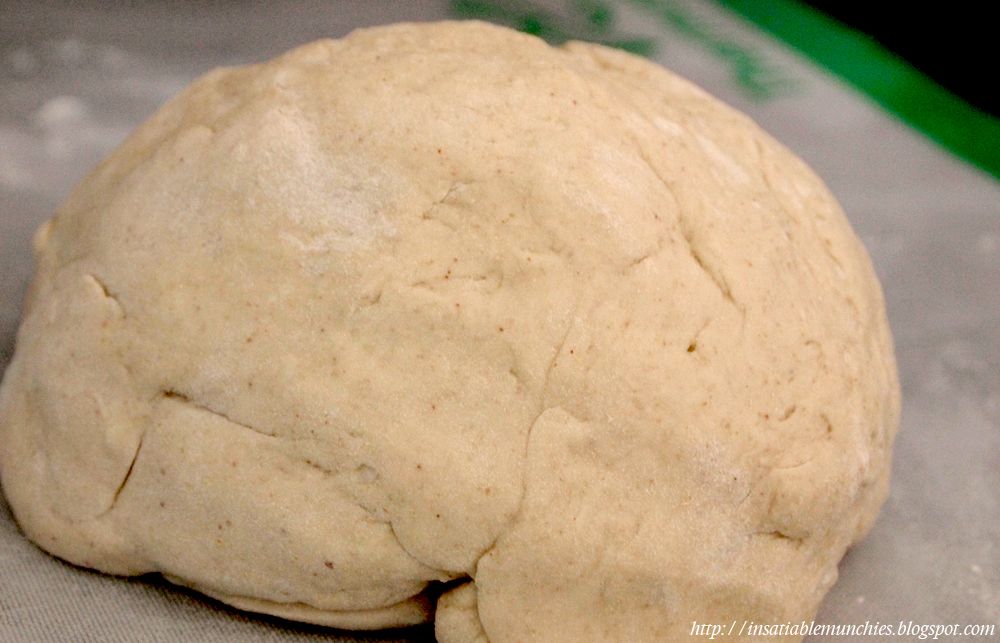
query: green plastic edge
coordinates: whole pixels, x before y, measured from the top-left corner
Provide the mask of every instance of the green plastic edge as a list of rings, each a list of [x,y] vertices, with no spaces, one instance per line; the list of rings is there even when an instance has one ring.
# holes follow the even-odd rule
[[[939,85],[866,35],[850,28],[817,10],[793,0],[713,0],[718,4],[747,19],[861,90],[889,111],[949,150],[1000,179],[1000,120],[976,108]]]

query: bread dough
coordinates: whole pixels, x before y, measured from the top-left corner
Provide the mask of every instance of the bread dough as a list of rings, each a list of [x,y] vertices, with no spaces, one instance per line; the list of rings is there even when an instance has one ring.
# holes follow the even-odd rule
[[[655,64],[622,52],[580,42],[553,49],[534,37],[477,22],[379,27],[307,45],[266,64],[211,72],[173,99],[84,180],[35,238],[38,269],[0,397],[0,470],[4,492],[24,532],[47,551],[75,564],[124,575],[154,572],[244,609],[346,628],[380,628],[426,621],[441,590],[436,634],[442,643],[686,641],[693,623],[792,622],[812,619],[846,549],[868,530],[887,494],[891,446],[898,423],[898,384],[882,294],[865,251],[827,189],[804,164],[744,116]]]

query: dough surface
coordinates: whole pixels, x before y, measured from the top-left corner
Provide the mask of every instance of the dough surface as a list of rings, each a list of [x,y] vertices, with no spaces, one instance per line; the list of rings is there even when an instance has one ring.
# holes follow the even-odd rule
[[[172,100],[84,180],[34,238],[38,265],[15,352],[0,389],[0,482],[21,527],[42,548],[75,564],[123,575],[154,572],[240,608],[345,628],[379,628],[425,622],[438,604],[436,631],[440,643],[657,642],[687,640],[693,623],[809,621],[833,582],[844,551],[867,532],[888,492],[891,447],[898,424],[899,390],[882,294],[866,253],[827,188],[804,164],[744,116],[664,69],[620,51],[575,42],[555,50],[532,36],[477,22],[380,27],[306,45],[264,65],[212,71]]]

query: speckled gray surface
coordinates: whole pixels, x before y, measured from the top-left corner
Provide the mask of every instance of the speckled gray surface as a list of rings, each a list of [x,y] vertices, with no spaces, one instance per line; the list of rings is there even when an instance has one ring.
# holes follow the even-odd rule
[[[817,621],[832,623],[1000,624],[1000,291],[1000,182],[951,156],[831,78],[706,1],[680,0],[664,3],[704,27],[700,39],[626,0],[605,3],[616,10],[615,34],[651,37],[657,44],[656,59],[743,110],[808,161],[829,184],[868,247],[884,287],[897,350],[904,396],[902,428],[897,442],[892,493],[873,532],[841,563],[841,578],[825,602]],[[116,3],[99,2],[53,3],[5,0],[0,8],[0,370],[8,363],[32,266],[29,243],[33,229],[48,217],[78,179],[161,104],[197,76],[215,66],[264,60],[316,37],[344,35],[354,26],[449,17],[455,8],[445,0],[366,2],[319,0]],[[117,579],[71,567],[47,556],[24,539],[0,500],[0,641],[291,641],[353,639],[347,634],[250,617],[154,581]],[[755,99],[733,79],[731,61],[710,52],[704,33],[748,50],[785,80],[788,88],[769,100]],[[378,640],[432,641],[429,628],[379,635]],[[569,17],[580,4],[554,0],[533,3]]]

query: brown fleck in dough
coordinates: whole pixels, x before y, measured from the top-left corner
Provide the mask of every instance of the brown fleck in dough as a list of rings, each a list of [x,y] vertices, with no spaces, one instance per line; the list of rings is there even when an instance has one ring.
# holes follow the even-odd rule
[[[264,65],[212,71],[169,103],[83,181],[36,237],[38,269],[13,359],[0,389],[0,470],[4,492],[26,534],[58,557],[115,574],[156,573],[242,608],[341,627],[377,629],[426,621],[434,611],[435,582],[450,583],[438,603],[437,636],[444,643],[685,641],[693,622],[811,620],[846,549],[868,530],[887,494],[891,447],[898,423],[899,392],[882,296],[868,257],[830,193],[805,165],[741,114],[658,66],[621,52],[576,42],[554,50],[536,38],[476,22],[378,27],[307,45]]]

